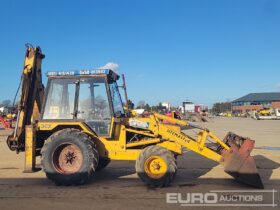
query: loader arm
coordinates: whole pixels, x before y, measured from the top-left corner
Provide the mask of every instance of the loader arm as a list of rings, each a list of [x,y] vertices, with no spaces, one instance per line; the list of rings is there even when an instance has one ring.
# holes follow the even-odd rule
[[[159,138],[181,145],[182,149],[186,148],[207,158],[217,162],[224,166],[224,171],[233,177],[238,180],[249,185],[260,188],[263,188],[263,184],[260,176],[257,170],[254,158],[250,154],[254,147],[254,141],[248,138],[245,138],[229,132],[227,136],[222,140],[212,132],[205,128],[200,127],[192,125],[186,121],[176,119],[163,115],[157,113],[153,113],[149,116],[151,120],[156,122],[158,128],[157,129]],[[192,126],[200,130],[198,134],[196,139],[189,136],[179,130],[174,128],[174,126],[170,126],[163,123],[165,121],[182,126]],[[209,140],[215,143],[215,148],[210,148],[205,144]]]
[[[175,142],[182,146],[182,147],[193,151],[205,157],[215,161],[218,162],[222,159],[221,154],[218,153],[218,151],[215,151],[207,147],[205,143],[206,143],[207,139],[210,139],[215,142],[226,150],[230,150],[229,146],[226,144],[213,133],[207,129],[198,126],[192,125],[189,122],[173,118],[163,115],[157,113],[153,113],[154,116],[158,122],[158,125],[159,135],[164,139]],[[177,129],[173,129],[172,126],[167,126],[163,123],[160,122],[162,121],[166,121],[182,126],[192,126],[196,128],[200,129],[200,131],[197,137],[197,139],[193,139],[193,138],[183,133],[178,131]]]
[[[24,65],[21,78],[21,83],[19,103],[18,106],[17,119],[15,127],[13,134],[8,137],[7,142],[8,145],[11,150],[16,150],[17,152],[24,151],[25,147],[25,127],[34,123],[39,120],[42,107],[43,100],[44,94],[44,87],[42,82],[42,78],[41,67],[42,59],[45,57],[39,46],[35,48],[30,45],[26,45],[27,47],[24,61]]]

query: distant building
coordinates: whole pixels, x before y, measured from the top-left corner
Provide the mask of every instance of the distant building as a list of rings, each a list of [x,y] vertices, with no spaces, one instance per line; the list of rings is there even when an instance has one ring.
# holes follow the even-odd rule
[[[195,104],[195,110],[193,110],[197,113],[199,113],[203,111],[207,111],[208,110],[208,106],[207,106],[203,104]]]
[[[235,100],[231,102],[232,108],[232,112],[237,113],[247,112],[253,110],[259,110],[265,108],[280,108],[280,92],[272,92],[270,93],[251,93]]]
[[[183,107],[183,113],[192,112],[192,113],[195,112],[195,104],[194,103],[189,101],[186,101],[182,103]]]
[[[0,114],[4,114],[8,112],[8,108],[6,107],[1,107],[0,110]]]
[[[179,106],[179,110],[180,109],[182,113],[199,113],[206,110],[207,112],[208,108],[206,105],[202,104],[194,104],[193,102],[189,101],[184,101],[183,103],[182,101],[182,106]]]
[[[161,102],[162,106],[166,108],[166,110],[170,111],[171,107],[171,104],[167,102],[162,102],[162,104]]]

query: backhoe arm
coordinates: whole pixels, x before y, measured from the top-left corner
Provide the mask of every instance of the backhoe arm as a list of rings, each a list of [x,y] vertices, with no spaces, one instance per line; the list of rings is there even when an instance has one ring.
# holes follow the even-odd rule
[[[42,83],[42,78],[41,67],[42,59],[45,57],[39,46],[35,48],[28,44],[27,47],[24,61],[24,65],[21,78],[21,87],[20,98],[18,106],[18,110],[17,119],[15,127],[13,134],[8,137],[7,142],[8,145],[11,150],[24,151],[25,147],[25,130],[26,126],[30,125],[38,120],[40,116],[42,105],[44,93],[44,87]]]

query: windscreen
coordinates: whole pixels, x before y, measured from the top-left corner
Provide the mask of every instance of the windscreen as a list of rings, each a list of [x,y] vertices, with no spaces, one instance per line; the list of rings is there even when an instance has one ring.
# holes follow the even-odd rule
[[[109,86],[110,86],[110,89],[112,100],[114,112],[116,116],[120,116],[124,115],[124,110],[123,105],[119,91],[118,86],[116,82],[112,82]]]

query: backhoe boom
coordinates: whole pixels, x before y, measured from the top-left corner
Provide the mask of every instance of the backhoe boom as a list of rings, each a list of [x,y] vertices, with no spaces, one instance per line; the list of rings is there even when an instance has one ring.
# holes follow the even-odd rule
[[[30,125],[36,121],[38,121],[40,116],[43,101],[44,93],[44,87],[42,83],[42,79],[41,66],[42,60],[45,56],[41,50],[39,46],[35,48],[30,45],[26,45],[27,47],[24,61],[24,65],[21,78],[21,89],[20,98],[18,106],[18,110],[17,119],[15,127],[13,134],[8,137],[7,142],[8,145],[11,150],[24,151],[25,147],[25,130],[26,126]]]

